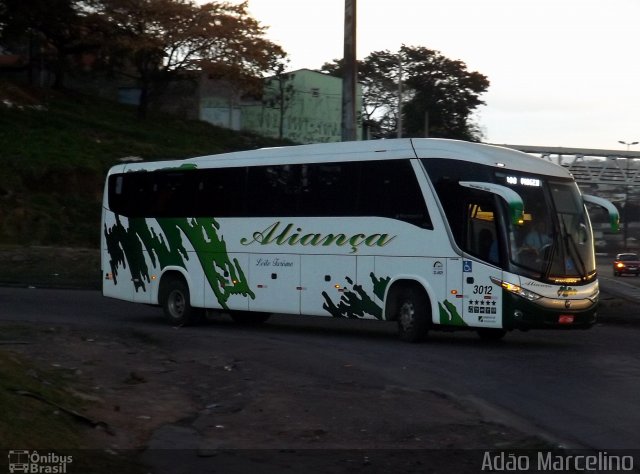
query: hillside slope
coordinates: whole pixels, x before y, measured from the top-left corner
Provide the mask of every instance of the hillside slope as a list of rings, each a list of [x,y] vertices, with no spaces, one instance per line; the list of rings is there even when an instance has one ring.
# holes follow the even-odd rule
[[[109,167],[125,157],[137,156],[146,160],[175,159],[276,145],[282,142],[254,135],[234,132],[197,121],[187,121],[167,116],[152,116],[143,121],[137,119],[134,108],[93,97],[24,88],[8,82],[0,82],[0,243],[9,243],[97,247],[99,240],[100,205],[104,176]]]

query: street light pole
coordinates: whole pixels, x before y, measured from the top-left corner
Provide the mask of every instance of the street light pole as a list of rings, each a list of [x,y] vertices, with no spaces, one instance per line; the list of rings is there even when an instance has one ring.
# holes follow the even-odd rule
[[[636,141],[632,142],[618,141],[621,144],[626,145],[628,151],[630,150],[630,146],[636,145],[640,143],[640,142]]]
[[[625,188],[624,211],[624,217],[623,221],[624,225],[623,230],[623,234],[624,250],[628,251],[628,241],[629,213],[628,209],[629,187],[629,164],[630,158],[626,156]],[[626,146],[628,152],[631,146],[638,145],[640,142],[636,141],[630,142],[619,140],[618,142]]]

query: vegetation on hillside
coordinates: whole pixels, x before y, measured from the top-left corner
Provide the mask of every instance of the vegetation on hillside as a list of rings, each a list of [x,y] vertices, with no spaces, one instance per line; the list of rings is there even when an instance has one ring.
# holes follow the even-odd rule
[[[26,90],[10,83],[0,81],[0,243],[98,247],[100,233],[99,222],[104,176],[110,166],[119,163],[121,159],[134,156],[149,160],[175,159],[276,145],[282,142],[244,133],[239,133],[198,121],[187,121],[168,116],[151,116],[142,122],[137,117],[135,108],[87,96],[66,94],[36,89]]]
[[[266,28],[249,14],[247,0],[238,4],[224,1],[198,2],[190,0],[29,0],[0,0],[0,44],[21,55],[31,80],[35,85],[37,76],[45,72],[52,75],[54,90],[66,87],[66,78],[80,71],[94,75],[106,74],[112,79],[116,77],[134,79],[140,92],[138,112],[141,117],[145,116],[152,102],[162,95],[167,85],[184,75],[202,71],[212,78],[227,81],[239,93],[248,93],[261,83],[260,76],[272,74],[285,59],[286,54],[281,47],[266,38]]]

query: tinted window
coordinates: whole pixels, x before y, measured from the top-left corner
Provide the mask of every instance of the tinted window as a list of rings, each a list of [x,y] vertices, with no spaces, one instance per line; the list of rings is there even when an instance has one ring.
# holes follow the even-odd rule
[[[154,216],[159,217],[177,217],[185,215],[185,211],[193,211],[195,200],[195,184],[193,171],[155,171],[153,172],[134,172],[111,176],[109,183],[109,206],[116,213],[132,217]]]
[[[226,217],[246,216],[246,190],[247,168],[219,168],[196,171],[195,211],[194,216]],[[185,208],[184,212],[189,212]]]
[[[406,160],[368,162],[362,169],[359,211],[362,215],[380,216],[404,221],[425,228],[433,228],[427,211],[425,201],[410,162]]]
[[[465,231],[462,247],[465,251],[473,255],[491,263],[498,264],[500,260],[499,253],[499,247],[497,242],[498,236],[496,221],[496,215],[493,197],[480,194],[481,193],[470,193],[465,198],[466,217],[464,225]]]
[[[280,165],[276,166],[257,166],[248,168],[247,197],[248,215],[256,217],[293,216],[298,215],[298,197],[300,190],[300,174],[299,165]]]
[[[318,216],[353,216],[358,214],[357,207],[360,182],[360,176],[361,163],[351,162],[343,163],[322,163],[301,165],[300,174],[300,207],[303,211],[301,215]]]
[[[463,188],[458,185],[459,181],[485,181],[492,182],[493,178],[485,166],[457,160],[435,159],[423,159],[422,162],[428,173],[447,217],[454,238],[460,247],[464,248],[466,239],[465,230],[465,225],[468,214],[468,206],[473,200],[469,201],[470,195],[474,198],[479,196],[475,193],[471,193],[467,188]]]
[[[424,200],[409,160],[320,163],[191,170],[170,170],[133,172],[110,176],[109,182],[109,206],[114,212],[131,217],[296,217],[300,216],[326,217],[376,216],[401,220],[425,228],[432,228]]]
[[[145,202],[145,206],[140,214],[145,215],[151,215],[159,217],[178,217],[191,214],[194,210],[196,185],[194,181],[194,173],[190,171],[186,172],[156,172],[148,173],[148,177],[153,181],[148,186],[150,192]]]

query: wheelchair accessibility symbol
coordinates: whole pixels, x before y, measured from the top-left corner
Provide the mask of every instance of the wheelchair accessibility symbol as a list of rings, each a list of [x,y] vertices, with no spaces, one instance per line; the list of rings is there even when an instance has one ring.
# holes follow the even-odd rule
[[[472,261],[463,261],[463,272],[472,272]]]

